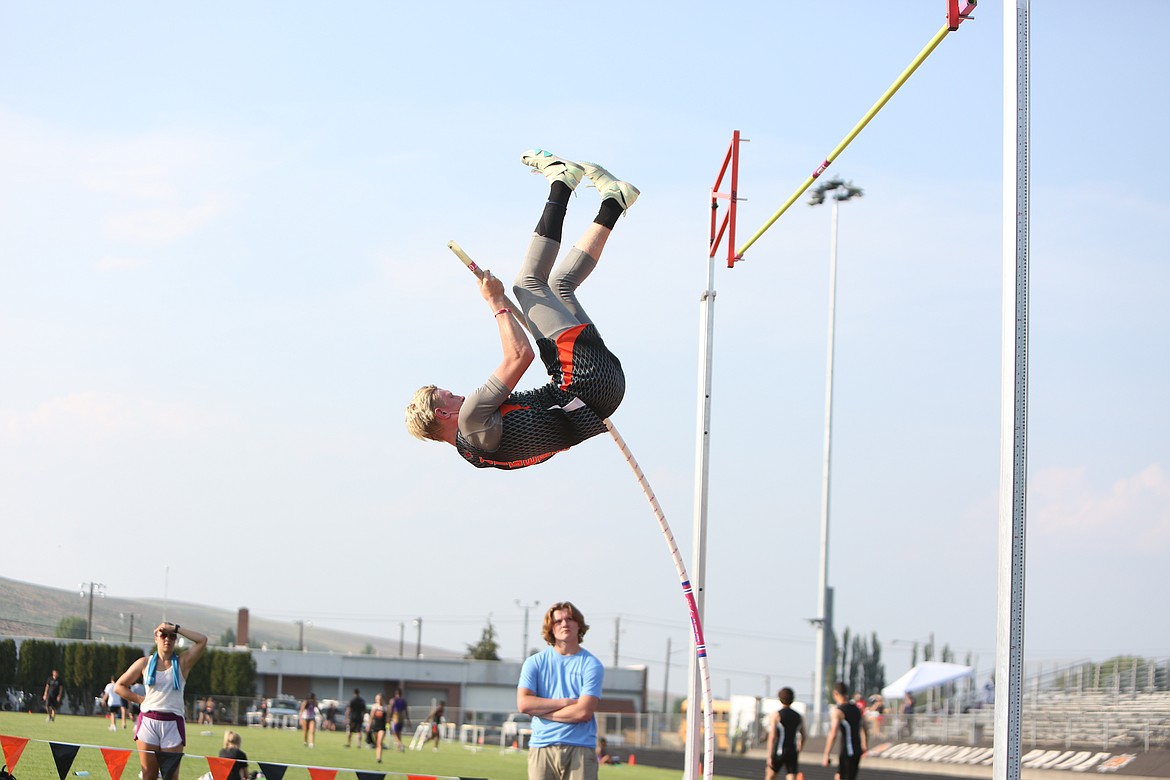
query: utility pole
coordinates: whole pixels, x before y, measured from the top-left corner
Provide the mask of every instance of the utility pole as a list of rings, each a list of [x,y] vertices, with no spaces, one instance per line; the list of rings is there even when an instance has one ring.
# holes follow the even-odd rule
[[[522,646],[523,650],[521,660],[522,661],[528,657],[529,618],[529,608],[540,606],[540,601],[536,600],[531,604],[522,603],[519,599],[515,599],[515,604],[524,610],[524,616]]]
[[[304,652],[305,648],[304,639],[304,632],[306,625],[311,626],[313,624],[302,619],[294,622],[299,626],[299,631],[298,652]]]
[[[671,639],[668,635],[666,645],[666,654],[664,668],[664,678],[662,698],[662,711],[664,715],[667,712],[668,698],[669,672],[670,668],[671,644]]]

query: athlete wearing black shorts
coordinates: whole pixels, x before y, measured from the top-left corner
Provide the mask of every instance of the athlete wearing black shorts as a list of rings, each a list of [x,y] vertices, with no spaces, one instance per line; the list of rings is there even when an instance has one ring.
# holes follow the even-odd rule
[[[806,731],[802,716],[791,706],[795,699],[794,691],[786,686],[777,693],[782,707],[770,717],[765,776],[765,780],[772,780],[782,773],[786,775],[787,780],[797,780],[799,773],[799,755],[806,737]]]
[[[848,699],[847,689],[844,683],[839,682],[834,685],[832,693],[836,705],[831,712],[831,727],[826,742],[823,760],[824,766],[829,766],[831,749],[839,733],[841,735],[837,780],[856,780],[858,774],[861,757],[867,751],[867,737],[860,709]]]
[[[616,410],[625,393],[625,377],[619,360],[607,348],[598,331],[576,298],[576,290],[594,269],[616,221],[633,203],[640,192],[630,184],[615,179],[602,167],[589,163],[576,163],[537,149],[522,154],[522,161],[550,180],[550,192],[513,289],[528,327],[532,333],[549,376],[549,383],[531,391],[515,392],[515,388],[535,356],[518,316],[507,304],[502,282],[486,271],[480,282],[480,293],[495,315],[505,359],[483,385],[466,398],[430,384],[417,391],[406,411],[407,429],[416,438],[450,442],[464,459],[478,468],[517,469],[537,464],[605,430],[604,420]],[[553,267],[560,249],[565,211],[570,195],[584,176],[592,180],[603,198],[597,217],[560,263]]]

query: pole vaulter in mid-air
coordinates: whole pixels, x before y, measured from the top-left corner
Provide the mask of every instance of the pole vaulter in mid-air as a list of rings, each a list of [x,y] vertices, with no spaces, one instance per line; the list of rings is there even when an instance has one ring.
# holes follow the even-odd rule
[[[513,288],[523,311],[513,311],[500,280],[487,270],[480,274],[479,291],[497,320],[504,359],[483,385],[465,397],[430,384],[419,389],[406,409],[406,427],[414,437],[450,443],[466,461],[479,468],[517,469],[542,463],[561,451],[608,430],[604,421],[618,408],[625,391],[625,378],[619,359],[608,350],[599,332],[577,300],[576,290],[595,268],[616,222],[638,198],[639,190],[592,163],[576,163],[539,149],[523,153],[521,161],[549,179],[550,191]],[[586,177],[597,187],[602,201],[596,218],[555,269],[568,200],[579,183]],[[531,331],[551,381],[533,390],[516,392],[516,387],[535,356],[524,329]]]
[[[595,164],[574,162],[542,150],[529,150],[520,159],[550,181],[550,192],[513,289],[522,306],[510,302],[499,279],[478,266],[454,240],[447,245],[479,279],[479,291],[497,320],[504,358],[485,384],[466,398],[430,384],[419,389],[406,409],[406,429],[418,438],[449,442],[469,462],[480,468],[514,469],[542,463],[557,453],[608,430],[638,481],[663,534],[687,604],[702,690],[704,778],[713,777],[714,750],[710,674],[700,611],[678,547],[653,490],[629,448],[609,418],[624,397],[625,381],[620,362],[607,348],[576,297],[576,289],[594,269],[617,220],[636,200],[640,191]],[[599,191],[601,202],[598,216],[554,270],[568,199],[582,178],[589,178]],[[551,381],[533,391],[515,392],[515,387],[535,356],[522,328],[533,334]]]

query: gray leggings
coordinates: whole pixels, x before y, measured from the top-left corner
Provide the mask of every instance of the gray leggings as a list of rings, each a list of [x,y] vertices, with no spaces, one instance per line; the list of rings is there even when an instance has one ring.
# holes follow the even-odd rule
[[[534,235],[514,283],[513,291],[535,338],[554,338],[558,334],[576,325],[593,324],[575,296],[576,290],[596,267],[598,261],[575,247],[571,248],[562,262],[553,270],[553,266],[560,248],[560,243],[545,237]]]

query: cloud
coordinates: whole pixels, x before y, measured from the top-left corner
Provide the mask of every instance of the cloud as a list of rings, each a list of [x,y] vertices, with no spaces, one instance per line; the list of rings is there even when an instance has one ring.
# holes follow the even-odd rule
[[[1039,537],[1089,539],[1101,542],[1116,538],[1124,539],[1128,548],[1143,550],[1148,554],[1164,551],[1170,546],[1170,476],[1160,463],[1152,463],[1133,475],[1118,479],[1105,489],[1092,485],[1085,468],[1054,468],[1041,471],[1029,482],[1028,530]]]
[[[203,436],[208,429],[221,427],[229,421],[224,417],[180,402],[166,402],[148,398],[98,394],[93,392],[78,392],[51,399],[27,411],[0,409],[0,435],[11,443],[35,443],[44,446],[59,446],[63,444],[89,444],[130,437],[148,440],[183,440]]]
[[[143,267],[149,265],[151,259],[146,256],[112,255],[105,255],[99,259],[96,265],[97,270],[102,271],[119,271],[130,270]]]
[[[197,231],[211,222],[226,210],[225,200],[217,198],[207,198],[202,202],[191,207],[172,204],[128,210],[108,215],[103,219],[103,228],[110,237],[128,242],[155,245],[172,243]]]
[[[99,270],[123,270],[148,264],[150,256],[133,259],[135,247],[171,245],[200,232],[231,211],[240,179],[254,169],[254,159],[247,142],[192,130],[159,130],[129,134],[83,133],[54,123],[0,112],[0,137],[6,138],[0,160],[7,174],[0,197],[31,239],[66,216],[78,235],[104,235],[105,245],[94,244],[100,255]]]

